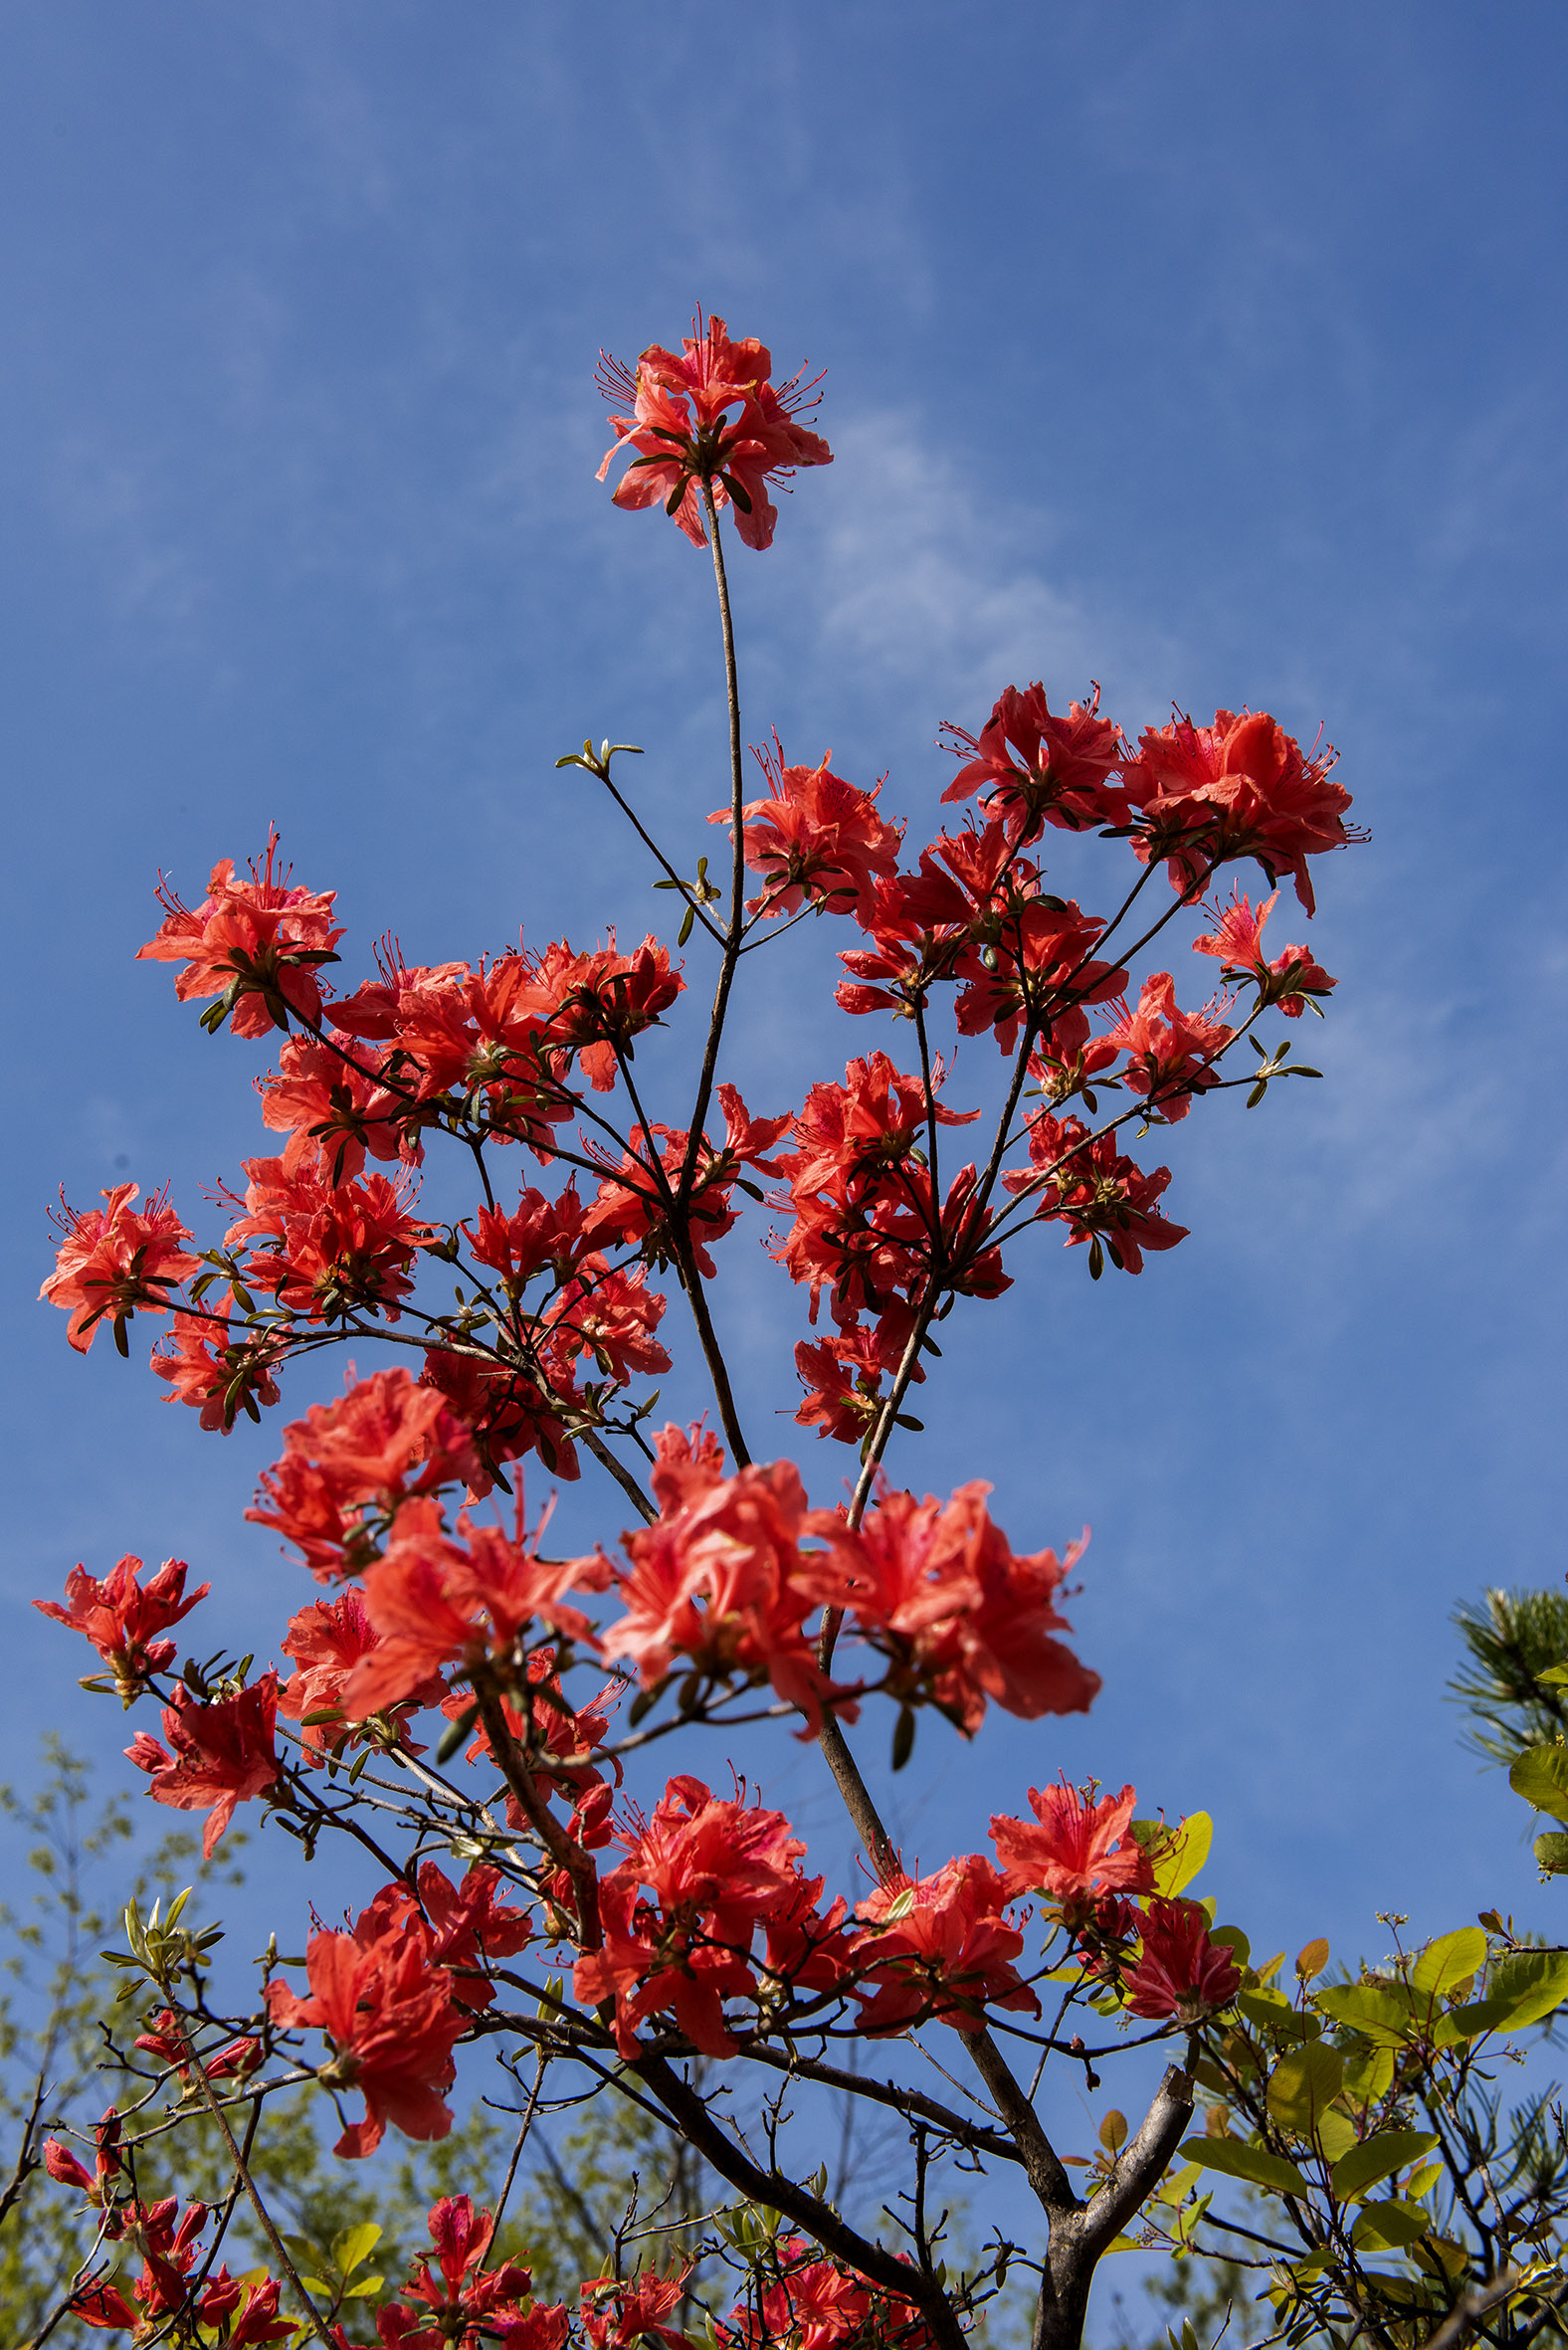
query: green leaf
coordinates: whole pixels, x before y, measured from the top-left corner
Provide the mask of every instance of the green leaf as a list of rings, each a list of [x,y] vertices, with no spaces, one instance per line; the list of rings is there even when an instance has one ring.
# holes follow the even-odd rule
[[[1425,1947],[1417,1959],[1411,1974],[1412,1989],[1431,1998],[1450,1991],[1470,1980],[1484,1964],[1487,1953],[1487,1942],[1484,1930],[1472,1925],[1441,1936]]]
[[[347,2277],[366,2259],[384,2233],[379,2225],[370,2221],[365,2221],[335,2238],[331,2246],[332,2257],[341,2275]]]
[[[1182,2143],[1179,2153],[1205,2168],[1282,2194],[1305,2196],[1310,2192],[1308,2184],[1296,2167],[1286,2160],[1235,2138],[1193,2138]]]
[[[1487,1985],[1486,2008],[1502,2007],[1504,2011],[1490,2028],[1506,2031],[1519,2030],[1540,2021],[1568,2001],[1568,1950],[1522,1950],[1506,1954],[1492,1966]]]
[[[375,2274],[347,2287],[344,2297],[372,2297],[380,2293],[385,2281],[383,2274]]]
[[[1341,2203],[1360,2199],[1369,2188],[1432,2150],[1440,2143],[1435,2133],[1407,2130],[1383,2132],[1360,2143],[1335,2163],[1330,2176],[1334,2193]]]
[[[1311,2136],[1320,2118],[1342,2090],[1344,2063],[1343,2055],[1320,2040],[1311,2041],[1281,2056],[1271,2077],[1267,2093],[1268,2110],[1276,2123],[1305,2138]]]
[[[1322,2028],[1316,2015],[1298,2013],[1279,1995],[1258,1990],[1241,1992],[1236,2004],[1244,2017],[1257,2028],[1270,2034],[1277,2041],[1300,2043],[1316,2037]]]
[[[1152,1855],[1155,1893],[1169,1899],[1180,1893],[1199,1873],[1207,1860],[1212,1843],[1213,1825],[1210,1815],[1199,1811],[1182,1820],[1169,1843]]]
[[[1165,2178],[1155,2190],[1155,2200],[1174,2206],[1181,2204],[1197,2182],[1201,2167],[1197,2162],[1189,2162]]]
[[[1329,1987],[1315,1994],[1315,2006],[1333,2021],[1346,2025],[1380,2047],[1398,2047],[1412,2030],[1411,2002],[1407,1991],[1357,1985]]]
[[[1533,1853],[1538,1866],[1547,1874],[1568,1873],[1568,1833],[1545,1832],[1534,1840]]]
[[[1403,2249],[1427,2234],[1433,2224],[1432,2215],[1422,2206],[1395,2199],[1365,2206],[1352,2232],[1352,2241],[1358,2250]]]
[[[1559,1743],[1528,1748],[1514,1760],[1509,1772],[1509,1783],[1513,1790],[1536,1809],[1568,1824],[1568,1749]]]

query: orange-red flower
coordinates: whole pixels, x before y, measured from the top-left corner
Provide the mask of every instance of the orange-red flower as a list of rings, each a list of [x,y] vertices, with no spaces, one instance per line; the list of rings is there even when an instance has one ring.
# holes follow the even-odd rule
[[[1285,1017],[1298,1019],[1309,1002],[1331,991],[1336,983],[1304,945],[1289,944],[1271,962],[1265,958],[1261,937],[1277,897],[1277,890],[1255,909],[1246,895],[1236,888],[1228,904],[1205,909],[1216,922],[1215,932],[1194,939],[1193,950],[1214,956],[1226,966],[1224,977],[1253,979],[1260,988],[1260,1004],[1275,1004]]]
[[[320,965],[337,961],[334,949],[343,929],[331,920],[335,891],[317,893],[290,885],[289,871],[276,875],[277,829],[269,833],[263,865],[252,861],[250,881],[236,881],[233,860],[221,860],[212,870],[207,896],[192,910],[161,881],[157,895],[167,914],[158,933],[138,950],[138,958],[182,962],[175,989],[180,1002],[218,997],[203,1023],[215,1031],[228,1016],[233,1034],[259,1038],[273,1028],[288,1030],[292,1015],[310,1025],[319,1021],[323,1004],[316,974]]]
[[[453,1976],[433,1962],[428,1936],[418,1924],[371,1907],[359,1918],[353,1932],[318,1932],[307,1944],[306,1965],[311,1995],[302,1999],[278,1979],[268,1985],[267,2001],[274,2024],[282,2029],[321,2030],[332,2044],[333,2057],[317,2076],[326,2085],[357,2089],[365,2096],[366,2118],[345,2128],[333,2151],[351,2159],[373,2153],[390,2122],[413,2140],[434,2140],[447,2136],[454,2118],[442,2095],[455,2078],[452,2051],[468,2026],[469,2016],[455,2004]]]
[[[1091,1788],[1080,1792],[1062,1779],[1060,1784],[1027,1791],[1035,1825],[1004,1815],[991,1818],[990,1831],[1011,1898],[1030,1891],[1043,1893],[1075,1919],[1107,1893],[1141,1893],[1153,1890],[1152,1862],[1129,1831],[1135,1795],[1130,1785],[1095,1802]]]
[[[735,2044],[722,2015],[725,2000],[756,1997],[757,1981],[749,1961],[755,1931],[782,1905],[794,1903],[801,1883],[796,1862],[805,1850],[781,1813],[713,1797],[705,1784],[688,1775],[672,1778],[650,1821],[638,1832],[623,1834],[629,1857],[599,1882],[603,1947],[578,1958],[575,1996],[587,2005],[615,1999],[617,2044],[624,2057],[637,2054],[637,2026],[646,2016],[668,2010],[696,2047],[711,2055],[733,2054]]]
[[[981,1855],[956,1858],[931,1877],[892,1876],[856,1908],[864,1927],[852,1940],[850,1950],[872,1992],[861,1996],[860,2028],[868,2033],[900,2030],[927,2018],[939,2018],[967,2035],[983,2030],[987,2005],[1039,2014],[1039,2002],[1011,1964],[1023,1948],[1023,1933],[1003,1916],[1008,1896],[1004,1880]]]
[[[94,1577],[80,1564],[66,1580],[66,1605],[40,1600],[33,1603],[41,1613],[83,1634],[110,1667],[126,1699],[152,1674],[166,1669],[176,1655],[176,1643],[156,1637],[184,1618],[211,1590],[207,1582],[185,1595],[186,1562],[170,1559],[143,1585],[138,1582],[143,1561],[127,1553],[102,1580]]]
[[[278,1341],[254,1329],[239,1337],[233,1336],[232,1289],[207,1292],[200,1312],[175,1311],[170,1329],[149,1356],[152,1372],[170,1383],[169,1401],[181,1401],[198,1410],[202,1429],[229,1433],[241,1408],[259,1423],[261,1407],[274,1407],[281,1398],[274,1372],[282,1352]]]
[[[199,1271],[200,1260],[182,1247],[192,1236],[168,1203],[166,1190],[151,1197],[140,1214],[131,1209],[140,1187],[128,1182],[101,1193],[107,1208],[76,1212],[61,1198],[61,1209],[51,1215],[63,1233],[54,1273],[41,1285],[40,1296],[71,1313],[68,1341],[79,1353],[90,1351],[99,1320],[109,1314],[121,1353],[127,1351],[123,1327],[136,1310],[163,1313],[169,1304],[166,1292]]]
[[[875,881],[895,875],[902,832],[878,816],[875,804],[882,785],[864,791],[829,771],[830,749],[815,768],[786,765],[776,733],[773,753],[753,748],[769,784],[768,795],[743,806],[744,862],[766,884],[747,909],[772,918],[813,902],[834,912],[870,911]],[[709,823],[729,824],[732,812],[727,807],[711,813]]]
[[[1123,1008],[1123,1017],[1107,1032],[1103,1041],[1129,1057],[1119,1078],[1130,1091],[1145,1097],[1149,1116],[1170,1124],[1186,1116],[1194,1095],[1221,1082],[1214,1063],[1236,1032],[1229,1026],[1204,1014],[1183,1014],[1175,1003],[1173,975],[1159,972],[1145,979],[1136,1010]]]
[[[737,531],[748,545],[760,549],[770,545],[778,515],[767,494],[770,481],[789,481],[795,469],[833,462],[826,442],[795,420],[818,403],[798,376],[778,389],[771,383],[772,354],[754,337],[732,342],[722,318],[711,314],[704,328],[700,314],[680,355],[655,344],[642,353],[635,375],[603,353],[597,379],[606,399],[631,409],[611,418],[615,439],[598,472],[601,482],[618,452],[634,453],[613,494],[617,505],[635,511],[660,501],[695,546],[706,544],[700,486],[709,487],[716,505],[734,501]]]
[[[262,1472],[260,1496],[270,1507],[253,1506],[245,1514],[252,1521],[274,1527],[297,1546],[319,1581],[328,1581],[363,1566],[376,1553],[381,1525],[409,1492],[422,1493],[470,1475],[474,1468],[471,1435],[437,1387],[415,1382],[401,1366],[359,1380],[351,1366],[344,1396],[327,1405],[315,1405],[286,1428],[284,1459]]]
[[[414,1287],[408,1273],[416,1253],[433,1238],[431,1227],[408,1214],[413,1182],[376,1175],[333,1186],[318,1165],[290,1165],[284,1158],[258,1158],[244,1162],[249,1181],[240,1212],[224,1237],[227,1251],[250,1246],[244,1273],[250,1287],[275,1293],[280,1303],[311,1320],[337,1318],[354,1306],[376,1309],[395,1322],[399,1303]]]
[[[1189,2025],[1232,2002],[1241,1986],[1241,1976],[1228,1945],[1211,1940],[1206,1913],[1195,1901],[1153,1899],[1137,1919],[1142,1942],[1138,1962],[1122,1976],[1127,2007],[1132,2014],[1152,2021],[1174,2016]]]
[[[947,802],[964,800],[981,790],[986,811],[1000,818],[1013,842],[1024,845],[1038,838],[1047,822],[1074,831],[1096,825],[1120,826],[1127,820],[1127,796],[1110,781],[1125,748],[1119,726],[1098,716],[1099,686],[1093,685],[1087,703],[1071,702],[1066,717],[1051,712],[1043,685],[1037,683],[1022,690],[1006,686],[978,738],[947,721],[942,728],[947,747],[966,762],[942,796]]]
[[[387,2350],[486,2350],[498,2341],[511,2348],[514,2327],[523,2324],[532,2277],[528,2269],[510,2258],[488,2270],[483,2266],[495,2231],[490,2213],[477,2213],[469,2196],[441,2197],[431,2208],[427,2221],[440,2280],[432,2273],[431,2254],[419,2256],[397,2302],[383,2305],[377,2311],[378,2338]]]
[[[1270,714],[1220,710],[1211,726],[1197,726],[1180,714],[1169,727],[1144,730],[1136,759],[1121,769],[1129,800],[1141,813],[1143,825],[1132,846],[1142,862],[1165,858],[1173,887],[1194,891],[1218,865],[1251,856],[1271,878],[1291,875],[1299,901],[1310,916],[1316,906],[1305,859],[1367,837],[1343,821],[1351,796],[1329,777],[1335,752],[1309,759]]]
[[[798,1546],[808,1510],[804,1488],[794,1464],[780,1462],[701,1484],[667,1506],[659,1521],[622,1536],[630,1566],[613,1572],[627,1612],[603,1634],[605,1655],[634,1662],[645,1686],[657,1685],[680,1656],[720,1681],[736,1673],[753,1680],[769,1678],[781,1697],[800,1708],[814,1725],[835,1685],[817,1665],[802,1628],[814,1604]]]
[[[356,1666],[342,1689],[341,1703],[350,1715],[358,1719],[410,1697],[445,1665],[456,1665],[467,1673],[492,1659],[508,1664],[519,1636],[535,1619],[594,1653],[597,1649],[592,1623],[562,1596],[570,1586],[602,1590],[609,1574],[592,1559],[544,1562],[519,1531],[511,1539],[498,1526],[481,1525],[461,1515],[456,1540],[444,1532],[439,1503],[411,1497],[396,1512],[385,1552],[367,1566],[364,1581],[365,1606],[379,1643]]]
[[[180,1685],[161,1717],[173,1755],[145,1731],[124,1751],[137,1767],[150,1774],[149,1793],[155,1801],[181,1810],[209,1810],[203,1837],[203,1857],[210,1858],[240,1802],[249,1800],[275,1786],[283,1767],[273,1740],[279,1688],[277,1672],[269,1671],[252,1684],[230,1696],[203,1702]]]
[[[282,1645],[284,1653],[294,1658],[299,1667],[279,1693],[279,1712],[301,1725],[300,1736],[307,1758],[316,1762],[358,1740],[363,1721],[344,1711],[344,1691],[354,1671],[379,1647],[379,1637],[369,1619],[361,1591],[351,1587],[336,1600],[318,1602],[294,1614]],[[445,1681],[434,1672],[378,1717],[390,1737],[393,1726],[403,1735],[407,1713],[421,1706],[438,1704],[445,1693]]]
[[[1098,1277],[1101,1248],[1119,1269],[1136,1275],[1142,1270],[1143,1252],[1171,1249],[1187,1236],[1188,1229],[1168,1222],[1156,1204],[1172,1179],[1168,1166],[1146,1171],[1117,1149],[1117,1136],[1109,1131],[1095,1137],[1079,1118],[1041,1115],[1029,1130],[1030,1167],[1003,1175],[1004,1188],[1015,1194],[1032,1193],[1038,1198],[1037,1219],[1064,1221],[1070,1229],[1064,1247],[1090,1244],[1090,1273]]]
[[[816,1511],[805,1524],[829,1546],[809,1562],[803,1579],[820,1601],[852,1611],[859,1632],[890,1660],[889,1692],[910,1703],[931,1700],[972,1736],[990,1699],[1023,1718],[1087,1710],[1101,1683],[1055,1636],[1070,1627],[1054,1606],[1054,1595],[1083,1550],[1079,1541],[1060,1561],[1054,1550],[1018,1557],[984,1505],[989,1484],[977,1480],[957,1489],[947,1503],[884,1489],[853,1533],[841,1511]]]

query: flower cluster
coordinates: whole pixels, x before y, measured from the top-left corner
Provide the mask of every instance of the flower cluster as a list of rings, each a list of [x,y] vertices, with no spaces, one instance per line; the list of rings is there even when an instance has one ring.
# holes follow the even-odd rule
[[[723,318],[711,314],[677,354],[656,344],[643,351],[634,372],[604,356],[598,377],[606,399],[630,411],[611,418],[615,439],[598,472],[602,481],[617,454],[632,454],[613,495],[616,505],[632,511],[661,502],[695,546],[705,545],[703,494],[718,506],[734,501],[737,531],[745,543],[760,551],[771,544],[778,514],[768,495],[769,482],[788,482],[796,469],[832,463],[827,443],[796,420],[817,403],[799,377],[777,389],[773,384],[771,352],[754,337],[731,341]]]

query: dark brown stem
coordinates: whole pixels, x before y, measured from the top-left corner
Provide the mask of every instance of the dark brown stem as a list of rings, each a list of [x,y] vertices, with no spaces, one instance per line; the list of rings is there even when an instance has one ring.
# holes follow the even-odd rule
[[[723,2177],[755,2203],[777,2210],[803,2227],[831,2252],[877,2284],[919,2307],[940,2350],[962,2350],[966,2338],[942,2287],[892,2252],[857,2234],[836,2212],[776,2169],[764,2172],[715,2123],[701,2099],[665,2058],[650,2055],[636,2058],[633,2068],[674,2120],[682,2136]]]
[[[584,1952],[601,1948],[603,1938],[599,1912],[597,1872],[590,1855],[575,1843],[552,1813],[519,1755],[506,1721],[499,1691],[487,1678],[476,1675],[473,1685],[479,1713],[490,1745],[492,1757],[501,1772],[506,1785],[542,1846],[567,1875],[572,1885],[578,1910],[578,1943]]]
[[[334,2350],[332,2336],[292,2260],[255,2184],[249,2166],[235,2138],[226,2115],[199,2059],[194,2059],[193,2070],[207,2104],[225,2139],[237,2178],[242,2182],[259,2224],[314,2334],[327,2350]]]

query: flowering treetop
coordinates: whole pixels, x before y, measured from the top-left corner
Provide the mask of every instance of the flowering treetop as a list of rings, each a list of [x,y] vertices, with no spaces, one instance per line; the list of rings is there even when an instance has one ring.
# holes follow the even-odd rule
[[[1063,1604],[1083,1543],[1016,1550],[976,1477],[945,1497],[897,1486],[883,1465],[917,1387],[939,1374],[938,1324],[1010,1290],[1042,1226],[1128,1276],[1187,1237],[1162,1205],[1174,1174],[1142,1149],[1237,1085],[1253,1104],[1301,1068],[1267,1022],[1320,1012],[1336,984],[1305,945],[1262,943],[1282,881],[1312,914],[1310,861],[1355,839],[1330,752],[1308,754],[1265,711],[1123,731],[1092,688],[1054,711],[1043,685],[1005,685],[976,731],[949,726],[962,821],[915,848],[873,786],[767,748],[749,791],[721,516],[756,550],[773,540],[771,485],[832,455],[802,421],[816,386],[774,388],[769,350],[710,316],[682,347],[606,364],[623,509],[661,505],[714,564],[730,716],[727,791],[728,886],[648,833],[604,744],[565,756],[627,815],[681,912],[677,939],[527,942],[476,959],[412,966],[389,941],[342,987],[333,891],[294,885],[270,835],[247,881],[225,857],[195,908],[162,887],[163,922],[140,953],[170,964],[208,1032],[277,1046],[259,1081],[265,1139],[203,1248],[162,1193],[138,1212],[129,1184],[66,1221],[49,1297],[82,1352],[106,1318],[123,1353],[136,1315],[161,1318],[151,1369],[211,1432],[278,1408],[294,1361],[350,1339],[390,1358],[287,1424],[251,1509],[308,1576],[266,1670],[219,1658],[171,1676],[187,1568],[78,1570],[50,1614],[90,1639],[122,1700],[162,1706],[127,1750],[155,1802],[203,1814],[209,1854],[241,1804],[258,1804],[309,1857],[342,1836],[385,1876],[358,1917],[317,1922],[297,1960],[270,1958],[248,2014],[211,2006],[209,1943],[173,1919],[131,1922],[125,1965],[155,2000],[139,2049],[162,2069],[99,2128],[97,2173],[57,2148],[55,2172],[105,2218],[73,2299],[90,2324],[138,2330],[172,2316],[227,2342],[350,2338],[296,2269],[261,2202],[228,2116],[284,2078],[312,2077],[338,2104],[340,2157],[448,2133],[460,2046],[536,2059],[531,2118],[551,2067],[656,2111],[762,2223],[724,2223],[742,2288],[713,2342],[956,2344],[1018,2258],[1039,2272],[1037,2342],[1077,2343],[1093,2268],[1159,2187],[1210,2067],[1275,2026],[1245,1938],[1187,1893],[1205,1835],[1134,1816],[1135,1793],[1048,1782],[990,1818],[989,1846],[927,1867],[894,1846],[868,1774],[880,1706],[899,1769],[924,1711],[972,1739],[993,1705],[1030,1721],[1089,1708],[1101,1677],[1074,1652]],[[551,2349],[688,2340],[692,2280],[679,2263],[585,2281],[577,2307],[534,2304],[525,2268],[490,2258],[499,2210],[458,2196],[431,2212],[432,2252],[376,2318],[382,2343]],[[814,1509],[795,1462],[756,1460],[707,1298],[749,1199],[770,1209],[769,1255],[803,1295],[796,1420],[856,1463],[848,1501]],[[794,1107],[761,1101],[730,1034],[742,973],[809,915],[842,924],[840,1008],[879,1027]],[[245,2301],[197,2252],[204,2219],[144,2205],[118,2148],[174,2076],[218,2118],[277,2264]],[[865,1848],[865,1881],[833,1892],[785,1813],[690,1769],[645,1784],[652,1748],[771,1717],[814,1743]],[[901,2239],[841,2210],[785,2151],[781,2081],[878,2100],[909,2125],[914,2183]],[[1107,2055],[1177,2040],[1182,2057],[1078,2191],[1038,2109],[1050,2060],[1092,2089]],[[948,2276],[925,2183],[944,2156],[1018,2170],[1047,2222],[1039,2256],[998,2235],[979,2266]],[[609,1478],[621,1534],[565,1556],[525,1512],[519,1465],[534,1455],[550,1479]],[[654,1428],[652,1395],[686,1316],[711,1387],[713,1425]],[[710,993],[686,1091],[651,1093],[636,1045]],[[1043,852],[1054,828],[1103,842],[1108,912],[1053,891]],[[420,1210],[424,1155],[445,1144],[473,1171],[471,1212],[445,1225]],[[999,1060],[1000,1111],[955,1097],[956,1041],[991,1038]],[[761,2085],[757,2128],[696,2085],[695,2058]],[[1371,2077],[1343,2109],[1356,2146],[1379,2143],[1392,2090]],[[913,2052],[937,2048],[979,2085],[933,2095]],[[1222,990],[1193,1000],[1183,934]],[[112,2264],[122,2241],[145,2257],[139,2283]]]

